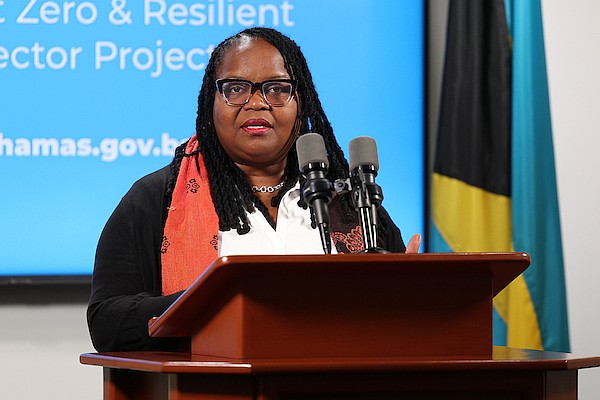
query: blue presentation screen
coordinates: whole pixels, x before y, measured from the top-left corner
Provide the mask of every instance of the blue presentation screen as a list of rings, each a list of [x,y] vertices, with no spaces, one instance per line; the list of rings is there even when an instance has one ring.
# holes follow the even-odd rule
[[[101,230],[118,202],[135,180],[169,163],[176,145],[194,133],[198,93],[211,50],[226,37],[245,28],[260,25],[276,28],[292,37],[304,51],[325,110],[344,151],[352,138],[367,135],[377,140],[381,169],[376,181],[383,187],[385,205],[407,240],[413,232],[423,232],[423,136],[423,2],[419,0],[392,1],[372,0],[286,0],[282,1],[222,0],[195,1],[145,0],[46,1],[42,0],[0,0],[0,173],[2,195],[0,199],[0,277],[29,276],[86,276],[92,272],[95,249]]]

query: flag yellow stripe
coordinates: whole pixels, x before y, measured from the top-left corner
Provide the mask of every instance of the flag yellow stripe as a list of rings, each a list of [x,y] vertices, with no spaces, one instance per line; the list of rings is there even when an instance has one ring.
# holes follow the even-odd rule
[[[498,195],[467,184],[465,182],[436,173],[434,173],[432,184],[433,218],[441,234],[451,248],[455,251],[490,252],[488,251],[507,252],[512,250],[512,236],[510,220],[510,197]]]
[[[506,342],[508,347],[522,348],[538,350],[544,350],[537,316],[527,284],[522,274],[516,279],[494,298],[494,307],[507,326],[507,337]]]
[[[492,193],[457,180],[434,172],[432,179],[432,210],[433,220],[438,230],[451,249],[456,252],[512,252],[511,202],[509,197]],[[507,326],[507,345],[513,347],[536,349],[543,349],[537,316],[529,290],[522,274],[504,290],[493,299],[496,310]]]

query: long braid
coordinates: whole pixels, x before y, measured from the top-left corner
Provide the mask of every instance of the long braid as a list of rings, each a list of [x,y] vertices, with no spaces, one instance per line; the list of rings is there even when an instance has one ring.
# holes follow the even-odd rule
[[[177,178],[183,158],[185,153],[185,149],[187,145],[187,140],[186,142],[178,146],[175,150],[174,158],[170,165],[170,175],[167,182],[166,189],[166,198],[169,200],[167,206],[170,206],[171,201]]]
[[[260,27],[247,29],[225,40],[215,48],[207,65],[198,99],[198,108],[196,126],[199,143],[199,150],[203,155],[209,178],[211,194],[219,220],[219,229],[224,231],[234,229],[243,234],[249,231],[249,223],[245,210],[253,211],[255,206],[268,217],[267,209],[254,194],[244,175],[226,153],[219,141],[214,127],[213,110],[216,89],[215,84],[216,72],[226,50],[237,43],[243,38],[247,37],[265,40],[278,49],[284,60],[285,66],[290,76],[298,82],[297,94],[301,111],[299,133],[316,132],[323,136],[330,164],[328,178],[332,180],[346,178],[348,174],[348,164],[338,143],[320,102],[306,61],[299,46],[292,40],[274,29]],[[272,199],[273,206],[279,204],[282,195],[295,185],[300,177],[295,146],[292,146],[288,155],[286,168],[284,173],[285,183],[279,194]],[[178,174],[183,152],[178,149],[172,164],[167,194],[170,195]],[[346,203],[346,213],[349,218],[353,211],[349,196]]]

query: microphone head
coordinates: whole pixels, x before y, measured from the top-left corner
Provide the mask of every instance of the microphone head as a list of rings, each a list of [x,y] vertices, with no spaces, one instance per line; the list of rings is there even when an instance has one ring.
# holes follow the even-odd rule
[[[298,137],[296,144],[298,163],[301,171],[310,163],[324,163],[327,169],[329,167],[329,163],[323,137],[316,133],[307,133]]]
[[[377,148],[375,140],[373,138],[366,136],[360,136],[351,140],[349,144],[349,156],[350,172],[359,166],[366,165],[372,165],[375,167],[375,171],[378,171],[379,167]]]

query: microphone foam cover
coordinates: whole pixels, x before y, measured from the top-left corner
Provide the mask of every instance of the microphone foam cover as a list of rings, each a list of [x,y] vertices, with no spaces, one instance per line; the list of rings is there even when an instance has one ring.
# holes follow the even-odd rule
[[[361,136],[353,139],[349,142],[349,157],[350,171],[354,170],[357,167],[363,165],[373,165],[378,172],[379,166],[377,148],[375,140],[373,138],[366,136]]]
[[[310,163],[324,163],[328,169],[329,163],[323,137],[316,133],[307,133],[302,135],[296,140],[296,146],[299,166],[301,170]]]

